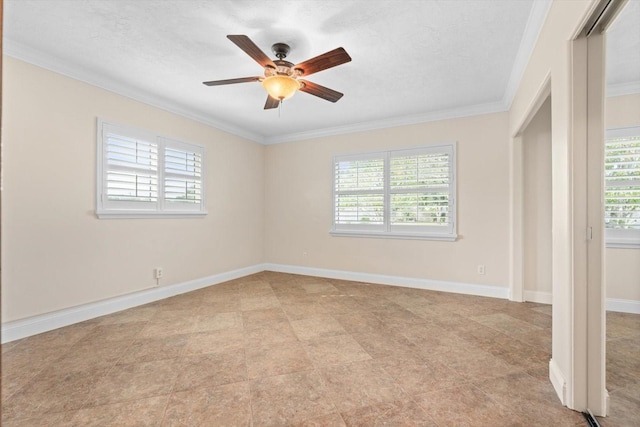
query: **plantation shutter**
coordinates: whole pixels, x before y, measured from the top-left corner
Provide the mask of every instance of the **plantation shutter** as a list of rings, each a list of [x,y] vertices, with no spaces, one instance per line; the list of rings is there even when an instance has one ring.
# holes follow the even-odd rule
[[[452,241],[456,239],[455,218],[455,152],[456,142],[411,149],[335,156],[333,173],[334,181],[333,195],[334,213],[332,234],[383,237],[416,238]]]
[[[384,222],[384,158],[380,156],[359,156],[355,157],[343,156],[335,159],[334,166],[334,180],[335,184],[334,193],[334,223],[337,228],[375,229],[382,229]]]
[[[165,142],[164,161],[164,195],[165,209],[172,210],[199,210],[202,203],[202,152],[199,147],[195,147],[170,141]]]
[[[640,231],[640,128],[634,128],[637,132],[629,132],[629,129],[621,129],[610,133],[605,145],[605,226],[609,229],[631,230]]]
[[[111,123],[98,119],[97,148],[96,214],[100,218],[140,218],[169,217],[180,218],[206,215],[204,183],[204,147],[170,139],[139,129]]]
[[[126,209],[156,209],[158,202],[158,144],[153,139],[143,135],[139,136],[125,135],[114,127],[105,131],[105,164],[104,197],[106,206],[119,206]]]
[[[437,151],[425,150],[392,153],[390,160],[390,206],[391,210],[390,221],[391,227],[399,231],[408,229],[412,226],[428,226],[447,231],[452,221],[450,213],[451,157],[448,152]]]

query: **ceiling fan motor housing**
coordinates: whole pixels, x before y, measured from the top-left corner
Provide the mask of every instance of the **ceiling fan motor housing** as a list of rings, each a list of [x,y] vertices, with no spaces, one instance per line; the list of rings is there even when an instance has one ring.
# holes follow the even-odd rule
[[[283,59],[289,54],[290,46],[284,43],[277,43],[272,46],[272,50],[278,59],[273,61],[276,66],[275,70],[270,64],[265,67],[265,76],[268,77],[275,75],[282,75],[297,78],[301,76],[302,74],[301,70],[294,69],[294,64]]]
[[[289,54],[290,50],[290,46],[284,43],[276,43],[272,45],[272,51],[278,59],[284,59]]]

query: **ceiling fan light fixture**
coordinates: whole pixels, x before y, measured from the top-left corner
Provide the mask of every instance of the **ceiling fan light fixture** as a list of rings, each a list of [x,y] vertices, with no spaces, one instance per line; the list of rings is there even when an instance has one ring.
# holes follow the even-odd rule
[[[278,59],[272,61],[247,35],[227,35],[228,38],[262,67],[264,71],[264,77],[259,76],[210,81],[202,82],[208,86],[216,86],[260,81],[268,94],[264,109],[268,110],[278,108],[283,100],[292,97],[298,90],[331,102],[336,102],[342,97],[342,93],[301,78],[351,61],[351,58],[344,49],[340,47],[297,64],[285,60],[290,50],[289,46],[284,43],[277,43],[272,46],[272,51]]]
[[[267,77],[262,81],[262,85],[271,97],[281,101],[289,98],[295,94],[301,87],[301,83],[296,79],[286,75],[274,75]]]

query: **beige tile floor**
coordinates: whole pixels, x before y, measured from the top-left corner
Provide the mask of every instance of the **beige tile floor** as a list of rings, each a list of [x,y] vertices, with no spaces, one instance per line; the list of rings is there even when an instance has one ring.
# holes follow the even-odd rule
[[[608,312],[607,317],[607,386],[610,396],[610,406],[611,416],[603,419],[598,418],[599,423],[604,427],[631,426],[640,426],[640,314],[614,313]]]
[[[582,416],[560,405],[547,378],[550,353],[550,306],[395,287],[266,272],[6,344],[2,348],[2,426],[18,426],[346,426],[404,425],[409,426],[521,426],[528,425],[585,426]],[[608,371],[613,415],[601,422],[606,426],[632,426],[640,417],[640,315],[611,314],[608,319]]]

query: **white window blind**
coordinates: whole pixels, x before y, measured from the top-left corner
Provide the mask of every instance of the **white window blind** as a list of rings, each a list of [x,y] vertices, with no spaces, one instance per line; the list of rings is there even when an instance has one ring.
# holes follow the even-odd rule
[[[202,203],[202,153],[185,148],[179,149],[167,146],[165,149],[165,156],[164,167],[165,175],[164,196],[165,202],[172,204],[176,206],[183,205],[196,205]]]
[[[640,127],[613,129],[608,131],[605,146],[605,220],[607,246],[614,247],[640,247]]]
[[[392,206],[391,225],[427,225],[445,227],[450,223],[449,208],[449,189],[450,177],[449,154],[444,152],[391,156],[390,176],[391,208]]]
[[[117,217],[139,217],[201,215],[207,214],[204,208],[203,177],[203,161],[204,151],[202,147],[161,137],[148,132],[98,120],[98,163],[97,214],[100,218]]]
[[[455,241],[455,211],[454,207],[455,193],[455,143],[413,149],[335,156],[334,161],[334,219],[332,233],[337,234],[369,235],[379,237],[429,238]]]
[[[111,201],[121,201],[149,203],[156,203],[158,190],[157,174],[158,162],[158,149],[157,144],[151,142],[112,133],[106,133],[107,167],[106,197]]]
[[[345,158],[335,163],[335,184],[336,188],[335,211],[335,224],[346,225],[356,224],[373,227],[384,224],[384,158],[367,158],[353,159]]]

